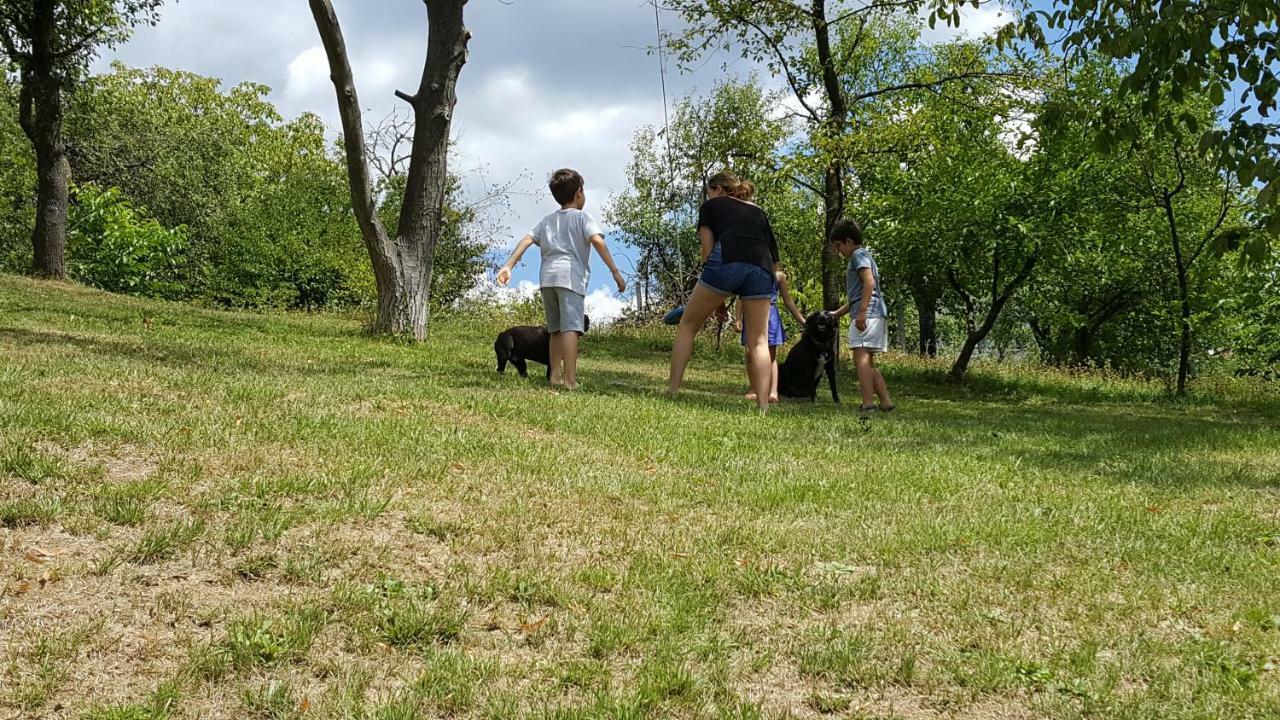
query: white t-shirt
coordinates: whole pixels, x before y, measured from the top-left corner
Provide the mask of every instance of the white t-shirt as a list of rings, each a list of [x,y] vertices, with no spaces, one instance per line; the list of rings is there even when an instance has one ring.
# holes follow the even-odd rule
[[[540,287],[545,288],[556,287],[565,288],[582,295],[586,294],[589,276],[590,237],[597,234],[603,235],[601,228],[586,211],[571,208],[558,210],[547,216],[529,233],[541,252]]]

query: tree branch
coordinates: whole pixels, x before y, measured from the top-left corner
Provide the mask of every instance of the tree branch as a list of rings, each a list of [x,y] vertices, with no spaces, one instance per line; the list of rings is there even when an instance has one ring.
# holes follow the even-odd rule
[[[922,81],[902,83],[895,85],[881,88],[854,96],[851,100],[857,102],[896,92],[913,89],[921,89],[934,90],[943,85],[960,80],[982,78],[1023,77],[1018,73],[990,72],[974,72],[946,76],[937,80],[926,82]]]
[[[20,82],[19,105],[19,124],[25,135],[34,142],[36,135],[36,130],[34,118],[34,93],[31,86],[33,82],[30,71],[22,72],[22,78]]]
[[[354,213],[360,226],[362,237],[374,263],[392,269],[396,263],[390,256],[389,239],[378,215],[370,178],[360,106],[343,36],[337,17],[330,0],[307,0],[325,49],[338,103],[342,126],[347,168]]]
[[[793,71],[789,62],[778,43],[773,40],[770,34],[763,29],[759,24],[748,18],[741,15],[735,15],[734,19],[754,29],[764,43],[775,55],[793,93],[812,121],[817,122],[820,116],[807,100],[798,78]]]
[[[1231,187],[1229,182],[1224,188],[1220,212],[1216,221],[1211,228],[1207,231],[1196,249],[1192,254],[1188,261],[1188,267],[1194,264],[1200,255],[1217,234],[1223,225],[1231,207]]]

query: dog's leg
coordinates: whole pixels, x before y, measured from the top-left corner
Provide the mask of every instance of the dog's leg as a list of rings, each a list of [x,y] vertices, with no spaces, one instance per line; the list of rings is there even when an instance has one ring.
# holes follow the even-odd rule
[[[836,359],[837,355],[834,353],[828,357],[826,364],[826,372],[832,395],[833,403],[840,404],[837,387],[837,364]]]
[[[517,356],[512,356],[510,361],[516,368],[521,378],[527,378],[527,365],[524,358]]]

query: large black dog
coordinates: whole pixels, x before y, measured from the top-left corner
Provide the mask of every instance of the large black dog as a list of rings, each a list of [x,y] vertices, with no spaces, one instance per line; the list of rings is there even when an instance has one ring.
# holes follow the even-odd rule
[[[791,349],[779,368],[778,389],[781,396],[796,398],[807,398],[815,402],[818,385],[825,369],[834,402],[839,403],[836,377],[838,322],[829,313],[817,312],[808,316],[802,337]]]
[[[550,334],[545,326],[514,326],[500,333],[494,343],[494,348],[497,359],[497,371],[504,374],[508,361],[514,366],[521,377],[528,377],[526,360],[547,365],[546,378],[550,379],[551,372],[549,352]],[[584,316],[584,332],[589,329],[590,323],[589,316]]]

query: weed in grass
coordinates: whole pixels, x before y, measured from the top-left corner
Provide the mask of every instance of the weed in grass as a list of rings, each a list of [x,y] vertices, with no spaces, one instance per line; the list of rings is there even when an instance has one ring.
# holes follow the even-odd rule
[[[263,579],[272,570],[276,569],[278,563],[274,552],[252,554],[242,558],[233,565],[232,570],[236,575],[242,579],[251,581]]]
[[[272,680],[267,684],[241,693],[241,701],[247,716],[259,720],[294,720],[303,716],[300,699],[289,683]]]
[[[32,647],[21,653],[11,661],[7,670],[7,691],[0,695],[14,705],[32,713],[44,707],[68,678],[70,664],[89,641],[100,634],[105,620],[97,619],[74,626],[66,631],[41,634]]]
[[[638,673],[639,695],[648,704],[654,705],[674,703],[679,704],[688,704],[697,697],[698,684],[693,674],[682,664],[672,659],[660,657],[648,661],[642,665]]]
[[[389,645],[404,648],[422,648],[437,643],[449,644],[460,640],[467,617],[466,611],[459,608],[441,607],[439,603],[432,603],[410,597],[390,600],[378,610],[375,627],[378,636]]]
[[[594,592],[599,593],[606,593],[611,592],[617,587],[619,580],[618,574],[610,568],[596,565],[591,565],[579,569],[572,575],[575,581],[586,586]]]
[[[139,704],[96,706],[85,712],[83,720],[168,720],[176,710],[180,691],[175,683],[170,682],[162,685],[152,692],[145,703]]]
[[[225,645],[232,667],[241,670],[295,660],[306,653],[315,637],[323,628],[327,621],[327,615],[323,610],[313,607],[300,607],[287,610],[278,617],[266,617],[258,614],[234,621],[229,626]]]
[[[845,695],[835,695],[823,693],[813,693],[805,699],[805,705],[819,714],[830,715],[845,713],[852,706],[852,699]]]
[[[265,504],[257,503],[243,504],[235,509],[233,519],[226,528],[223,544],[232,552],[238,552],[248,548],[260,540],[269,544],[276,543],[293,522],[292,515],[278,501]]]
[[[170,559],[191,545],[206,530],[203,521],[196,519],[182,519],[164,526],[148,529],[131,548],[120,552],[119,561],[140,564],[148,564]]]
[[[374,717],[380,720],[415,720],[422,717],[452,717],[468,712],[476,705],[480,689],[497,671],[493,664],[475,659],[460,651],[450,650],[434,650],[427,656],[425,668],[418,679],[399,692],[393,700],[375,711]]]
[[[196,682],[215,681],[223,678],[230,668],[231,660],[229,649],[226,644],[201,644],[191,647],[188,651],[187,659],[182,671],[182,675],[185,679]]]
[[[65,479],[70,471],[61,459],[21,445],[8,447],[0,456],[0,475],[6,475],[18,478],[34,484],[38,484],[52,480]]]
[[[583,690],[602,690],[607,689],[610,679],[610,673],[606,664],[598,660],[584,659],[570,660],[561,664],[557,669],[557,680],[562,686],[573,687]]]
[[[28,498],[16,500],[0,502],[0,527],[11,528],[30,526],[47,525],[53,522],[62,512],[63,506],[60,500],[49,498],[32,499]]]
[[[281,578],[286,582],[301,585],[317,585],[322,583],[325,571],[332,566],[335,557],[333,551],[322,546],[308,544],[295,550],[285,557],[281,570]]]
[[[117,486],[105,486],[94,499],[92,503],[94,514],[106,521],[115,525],[134,526],[142,524],[147,518],[151,501],[158,489],[154,482],[147,481],[140,483],[129,483]]]
[[[874,660],[866,639],[858,635],[849,635],[839,629],[830,628],[813,634],[797,654],[797,666],[800,673],[805,676],[821,678],[845,688],[873,687],[884,679],[882,671]]]
[[[460,535],[464,532],[464,526],[458,523],[442,520],[425,513],[407,515],[404,520],[406,528],[415,533],[425,535],[439,541],[444,542]]]

